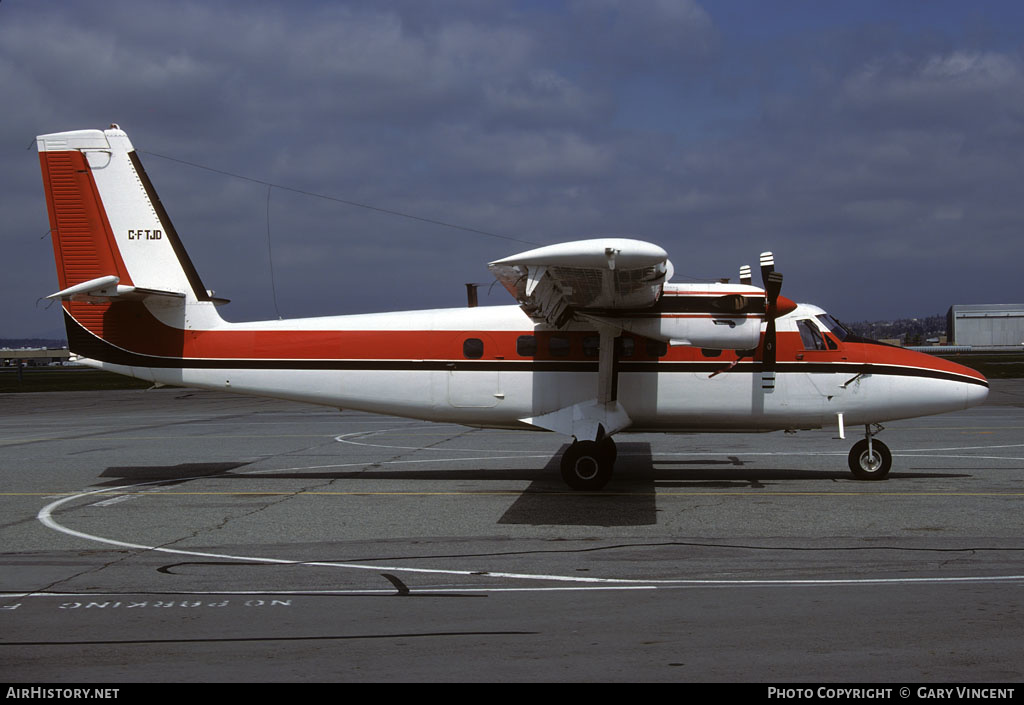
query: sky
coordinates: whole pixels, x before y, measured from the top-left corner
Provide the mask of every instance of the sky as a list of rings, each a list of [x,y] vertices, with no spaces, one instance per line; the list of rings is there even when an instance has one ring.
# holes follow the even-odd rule
[[[127,131],[206,286],[232,301],[220,313],[237,321],[466,305],[465,282],[481,283],[481,305],[514,303],[488,272],[486,263],[539,245],[604,236],[634,237],[666,248],[679,281],[737,279],[739,267],[772,250],[789,299],[821,305],[843,321],[876,320],[941,314],[954,304],[1023,302],[1020,268],[1024,255],[1024,2],[741,0],[431,0],[304,1],[4,0],[0,4],[0,244],[1,337],[63,337],[59,307],[40,300],[58,289],[34,136],[118,124]]]

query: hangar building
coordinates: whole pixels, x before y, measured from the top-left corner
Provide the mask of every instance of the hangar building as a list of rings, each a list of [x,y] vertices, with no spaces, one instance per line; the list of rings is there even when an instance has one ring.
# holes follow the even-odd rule
[[[1024,304],[978,304],[974,305],[955,305],[947,312],[947,333],[950,344],[961,346],[970,346],[975,349],[1012,349],[1021,350],[1024,345]]]

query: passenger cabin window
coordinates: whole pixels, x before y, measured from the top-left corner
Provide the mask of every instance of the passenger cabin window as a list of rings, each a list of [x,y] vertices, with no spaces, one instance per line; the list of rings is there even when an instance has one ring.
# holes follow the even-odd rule
[[[619,358],[627,358],[632,357],[635,351],[635,341],[629,337],[621,336],[615,339],[616,353]],[[583,340],[583,352],[586,357],[598,357],[600,353],[600,336],[596,335],[586,336]]]
[[[797,320],[798,327],[805,350],[827,350],[826,345],[821,334],[815,325],[809,319]]]
[[[564,336],[552,336],[549,340],[549,354],[554,357],[565,357],[569,355],[570,349],[570,341],[568,337]]]
[[[482,357],[484,352],[484,344],[481,339],[473,338],[467,338],[463,344],[463,354],[466,359],[478,359]]]
[[[516,351],[519,356],[526,357],[531,357],[536,355],[537,351],[537,344],[535,336],[531,335],[525,335],[517,337]]]
[[[649,357],[661,358],[667,354],[668,347],[666,342],[650,339],[646,339],[646,352]]]
[[[635,343],[634,338],[622,336],[616,339],[617,352],[619,358],[629,358],[633,356],[635,349]]]

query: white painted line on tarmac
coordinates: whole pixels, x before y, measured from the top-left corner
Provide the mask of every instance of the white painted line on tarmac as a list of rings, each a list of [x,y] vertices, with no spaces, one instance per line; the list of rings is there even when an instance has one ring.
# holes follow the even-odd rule
[[[88,506],[106,507],[135,498],[138,495],[126,494],[117,496],[91,504]]]
[[[639,579],[605,578],[493,571],[422,568],[325,561],[307,561],[178,549],[127,542],[78,531],[62,525],[53,518],[53,512],[64,504],[101,493],[126,492],[157,483],[148,482],[125,486],[84,492],[60,499],[45,506],[37,513],[37,519],[52,530],[81,539],[124,548],[204,558],[266,564],[336,568],[380,572],[394,572],[570,583],[577,588],[638,589],[744,586],[758,587],[787,586],[793,587],[912,584],[940,584],[1024,581],[1024,575],[835,579],[705,579],[679,578],[643,580]],[[475,591],[485,592],[558,590],[551,587],[511,588],[472,588],[467,586],[448,588],[409,588],[410,592],[435,592],[446,590],[457,592]],[[183,480],[206,479],[206,475]]]
[[[492,449],[475,449],[453,448],[446,447],[442,448],[435,448],[419,446],[403,446],[388,444],[379,444],[356,441],[355,437],[367,437],[397,431],[409,431],[405,428],[394,428],[355,432],[339,435],[334,438],[336,442],[353,445],[386,449],[443,452],[463,452],[486,453]],[[524,450],[504,449],[500,452],[506,453],[510,452],[517,453],[537,453],[534,449]],[[430,428],[436,426],[458,426],[454,424],[423,424],[421,428]]]
[[[100,493],[125,492],[155,483],[140,483],[138,484],[86,492],[69,496],[47,505],[38,512],[37,519],[49,528],[64,534],[86,540],[125,548],[197,557],[271,564],[340,568],[360,570],[452,575],[554,581],[593,584],[609,583],[628,584],[642,584],[651,582],[626,579],[594,578],[587,577],[466,570],[415,568],[404,566],[389,566],[336,562],[307,561],[226,554],[178,549],[127,542],[86,533],[65,527],[53,519],[53,511],[66,503]],[[202,479],[206,476],[198,476],[193,478],[185,478],[181,481]]]
[[[1024,575],[1001,576],[931,577],[920,578],[806,579],[774,580],[770,579],[728,580],[721,579],[644,581],[637,584],[590,585],[526,586],[515,587],[431,586],[419,587],[407,586],[409,595],[489,593],[603,591],[729,588],[875,586],[919,584],[980,584],[1024,582]],[[325,597],[338,596],[395,595],[395,588],[371,589],[297,590],[176,591],[160,591],[160,598],[209,597]],[[120,598],[141,594],[136,592],[0,592],[0,598],[24,599],[33,598],[91,599],[106,598]]]

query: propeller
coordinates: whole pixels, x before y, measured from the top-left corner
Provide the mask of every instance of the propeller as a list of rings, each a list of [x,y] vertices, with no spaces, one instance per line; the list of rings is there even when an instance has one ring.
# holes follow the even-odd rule
[[[767,323],[762,351],[762,388],[769,391],[774,389],[776,363],[777,359],[776,346],[777,340],[776,319],[796,309],[797,304],[780,294],[784,275],[774,270],[774,257],[772,252],[763,252],[760,257],[761,273],[766,299],[765,319]],[[741,296],[724,296],[716,300],[716,308],[739,310],[741,301],[745,304],[745,298]],[[731,370],[745,357],[752,357],[756,350],[742,352],[727,368],[713,372],[709,377],[714,377],[723,372]],[[750,265],[743,265],[740,269],[740,283],[746,285],[752,284],[751,269]]]
[[[777,341],[776,318],[782,314],[779,306],[783,275],[774,270],[774,258],[772,252],[763,252],[760,257],[762,281],[766,292],[766,329],[762,357],[762,389],[767,390],[774,390],[776,361],[777,361],[776,346]],[[785,300],[787,304],[793,303]]]

